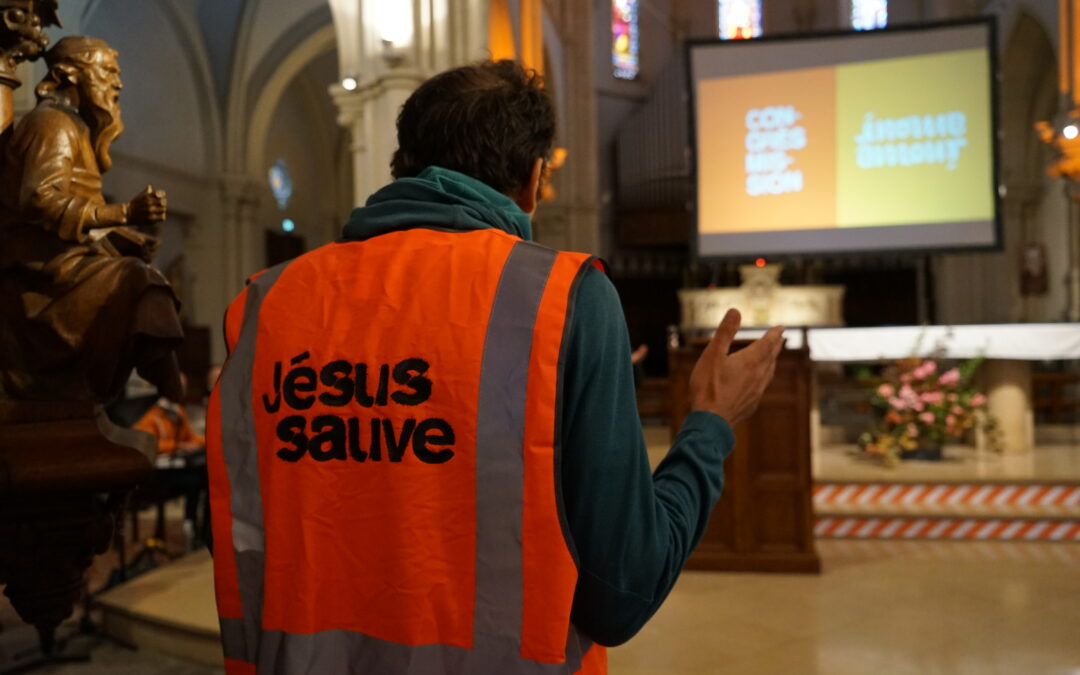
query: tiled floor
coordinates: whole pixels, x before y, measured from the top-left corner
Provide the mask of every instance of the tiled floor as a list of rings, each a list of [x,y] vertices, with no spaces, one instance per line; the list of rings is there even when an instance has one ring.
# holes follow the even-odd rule
[[[1080,546],[1074,544],[820,541],[818,545],[825,568],[821,576],[685,573],[661,610],[636,638],[610,652],[611,675],[779,675],[950,674],[1074,674],[1080,671]],[[64,665],[38,671],[50,675],[212,675],[221,671],[191,665],[147,651],[131,652],[104,642],[94,653],[93,663]],[[210,583],[210,569],[206,566],[190,572]]]
[[[636,638],[610,652],[611,675],[787,675],[942,674],[1080,674],[1080,545],[1065,543],[865,541],[818,541],[824,570],[821,575],[763,575],[686,572],[663,607]],[[195,666],[147,651],[132,652],[104,642],[95,650],[93,663],[63,665],[37,671],[49,675],[216,675],[222,671]],[[209,561],[191,558],[188,587],[211,584]],[[658,460],[666,450],[666,433],[649,432],[651,459]],[[187,609],[185,616],[205,615],[207,608]],[[19,629],[8,626],[3,635],[11,639]],[[151,598],[135,599],[144,608]]]
[[[812,471],[816,481],[914,481],[1045,480],[1080,482],[1080,441],[1074,443],[1042,444],[1029,453],[1014,455],[980,452],[968,446],[946,446],[944,460],[939,462],[914,461],[901,463],[895,467],[887,467],[876,461],[861,456],[855,445],[827,445],[812,456]]]
[[[1080,556],[1059,556],[1054,547],[1076,547],[1070,544],[992,543],[818,542],[825,568],[822,576],[748,575],[685,573],[664,606],[640,634],[627,645],[610,651],[612,675],[788,674],[991,674],[1080,673]]]

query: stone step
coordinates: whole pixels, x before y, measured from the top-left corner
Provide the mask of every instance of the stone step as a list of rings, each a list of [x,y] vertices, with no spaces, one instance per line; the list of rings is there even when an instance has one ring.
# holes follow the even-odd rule
[[[141,575],[101,595],[96,601],[102,612],[102,629],[105,634],[127,645],[171,655],[185,660],[218,667],[224,665],[214,595],[212,562],[207,551],[203,550],[185,556],[164,566]]]

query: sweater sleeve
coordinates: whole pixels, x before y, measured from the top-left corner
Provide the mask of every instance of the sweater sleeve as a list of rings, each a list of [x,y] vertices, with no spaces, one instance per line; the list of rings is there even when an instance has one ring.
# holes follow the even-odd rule
[[[723,485],[723,462],[733,449],[735,437],[725,420],[706,411],[690,413],[663,462],[651,473],[636,404],[629,338],[618,295],[608,278],[597,270],[588,270],[574,302],[565,354],[561,479],[564,506],[580,569],[572,612],[573,623],[594,641],[610,647],[627,641],[645,624],[667,597],[688,557],[700,540]]]

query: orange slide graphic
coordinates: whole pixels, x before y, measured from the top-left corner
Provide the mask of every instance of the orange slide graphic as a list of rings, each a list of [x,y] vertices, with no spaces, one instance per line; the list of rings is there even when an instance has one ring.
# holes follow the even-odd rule
[[[836,68],[832,67],[704,81],[698,89],[700,209],[701,214],[723,214],[723,220],[710,218],[700,221],[701,232],[742,232],[787,229],[811,229],[835,222],[836,161]]]

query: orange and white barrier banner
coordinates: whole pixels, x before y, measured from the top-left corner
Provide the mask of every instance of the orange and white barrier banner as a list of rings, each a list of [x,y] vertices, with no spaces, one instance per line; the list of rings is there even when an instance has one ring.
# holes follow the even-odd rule
[[[1063,541],[1080,542],[1080,520],[951,518],[875,517],[819,517],[815,525],[815,536],[826,538],[909,539]]]
[[[925,505],[966,506],[1080,507],[1080,485],[1020,484],[919,484],[870,483],[866,484],[819,484],[814,486],[814,506],[819,509],[832,506],[921,506]]]

